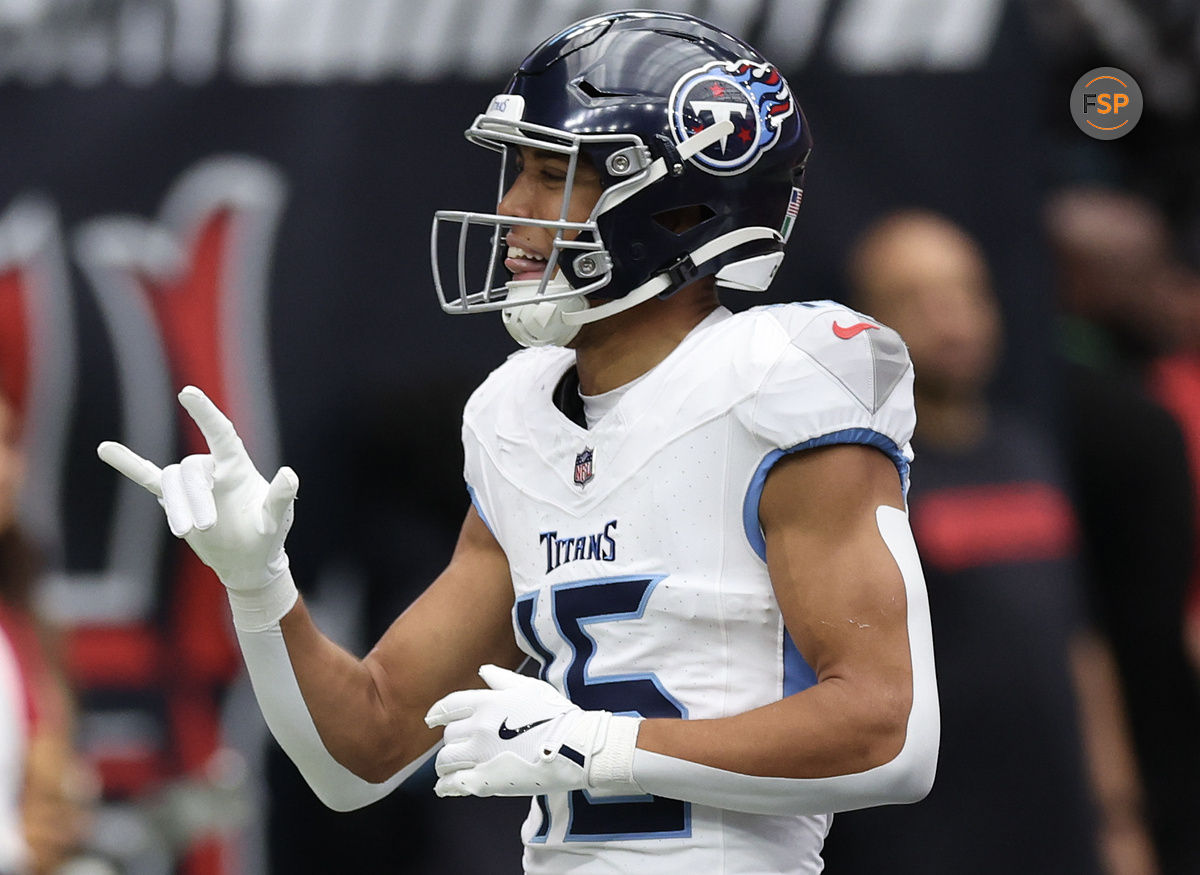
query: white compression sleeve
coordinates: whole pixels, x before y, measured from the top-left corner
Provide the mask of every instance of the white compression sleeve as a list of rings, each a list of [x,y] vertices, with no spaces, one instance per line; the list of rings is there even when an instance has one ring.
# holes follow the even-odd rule
[[[383,783],[375,784],[358,777],[339,763],[330,755],[320,737],[302,696],[287,650],[280,626],[278,622],[257,631],[236,630],[255,694],[266,723],[279,744],[294,763],[319,799],[329,808],[339,811],[347,811],[362,807],[383,798],[410,776],[438,750],[440,743]]]
[[[639,749],[634,753],[634,781],[648,793],[747,813],[813,815],[887,804],[913,802],[925,797],[933,783],[940,735],[940,721],[927,593],[917,551],[905,512],[881,505],[875,514],[879,531],[901,570],[907,597],[907,622],[913,686],[912,702],[904,745],[898,755],[889,762],[860,773],[820,778],[788,778],[745,775]]]

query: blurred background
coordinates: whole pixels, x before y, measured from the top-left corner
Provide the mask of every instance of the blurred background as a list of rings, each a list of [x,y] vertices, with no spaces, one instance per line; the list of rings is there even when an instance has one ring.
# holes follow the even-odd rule
[[[27,692],[12,712],[30,742],[17,797],[32,872],[213,875],[326,872],[519,873],[521,800],[436,800],[425,775],[365,812],[324,812],[268,737],[244,680],[220,586],[168,533],[155,504],[96,460],[95,444],[117,438],[160,464],[198,449],[199,434],[181,419],[174,392],[195,382],[232,416],[262,471],[287,462],[304,482],[289,551],[299,584],[329,634],[360,654],[443,565],[469,501],[462,484],[458,413],[470,390],[515,347],[496,318],[444,316],[431,287],[428,236],[433,210],[494,207],[496,162],[460,135],[534,43],[576,19],[623,5],[581,0],[0,0],[0,388],[5,467],[0,474],[0,609]],[[1200,8],[1191,0],[646,0],[639,7],[692,12],[748,39],[785,72],[817,140],[790,253],[768,296],[727,295],[729,307],[825,297],[897,313],[916,359],[920,421],[965,427],[918,435],[912,511],[930,579],[946,734],[939,788],[903,822],[835,820],[829,872],[881,872],[834,843],[841,825],[886,849],[890,872],[1200,873],[1200,728],[1196,526],[1200,430]],[[1067,104],[1076,79],[1099,65],[1128,70],[1146,98],[1141,123],[1118,141],[1091,140],[1072,121]],[[925,230],[867,269],[860,260],[901,215]],[[1012,847],[1035,822],[1050,836],[1021,861],[983,849]],[[924,437],[933,473],[928,504],[919,504]],[[1035,767],[1022,750],[1054,750],[1056,768]],[[920,250],[962,259],[901,264]],[[906,864],[902,846],[926,849]]]

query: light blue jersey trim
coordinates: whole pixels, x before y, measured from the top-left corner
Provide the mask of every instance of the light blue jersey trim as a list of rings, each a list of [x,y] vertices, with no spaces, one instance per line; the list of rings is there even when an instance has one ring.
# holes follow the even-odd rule
[[[909,462],[895,442],[884,434],[868,428],[850,428],[827,434],[786,449],[776,449],[767,454],[759,465],[751,479],[743,505],[743,525],[748,542],[760,559],[766,562],[766,544],[759,520],[758,510],[767,475],[780,458],[804,450],[840,444],[856,444],[873,446],[886,453],[896,465],[906,497],[908,488]]]
[[[830,433],[786,449],[777,449],[767,454],[754,473],[743,504],[743,524],[749,544],[761,560],[766,561],[766,543],[759,521],[758,510],[767,476],[777,461],[787,455],[809,449],[840,444],[854,444],[874,446],[887,454],[896,465],[905,494],[907,494],[909,463],[896,443],[882,433],[866,428],[853,428]],[[814,671],[803,658],[789,633],[785,629],[781,656],[783,663],[783,696],[796,693],[815,685],[817,679]]]
[[[547,842],[550,825],[550,814],[548,800],[545,795],[534,796],[534,799],[540,814],[541,821],[537,830],[534,835],[530,840],[531,843],[536,843],[543,844]]]
[[[471,503],[489,531],[495,536],[497,536],[485,513],[479,501],[475,489],[469,484],[467,484],[467,489]]]

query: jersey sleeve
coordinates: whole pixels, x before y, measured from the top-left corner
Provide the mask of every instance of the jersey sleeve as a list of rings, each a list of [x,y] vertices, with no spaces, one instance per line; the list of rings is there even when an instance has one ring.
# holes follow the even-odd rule
[[[480,437],[487,403],[484,397],[486,388],[486,384],[472,395],[464,409],[462,428],[462,440],[464,455],[464,481],[472,505],[489,530],[496,534],[491,522],[489,491],[486,484],[485,463],[485,450]]]
[[[758,523],[758,503],[769,470],[782,456],[803,450],[837,444],[858,444],[876,447],[894,462],[906,495],[915,415],[912,392],[913,369],[905,344],[895,331],[860,313],[832,303],[823,303],[786,305],[765,310],[762,317],[771,319],[773,357],[744,410],[743,419],[759,444],[764,457],[754,475],[745,503],[746,530],[753,546],[763,556],[765,549]]]

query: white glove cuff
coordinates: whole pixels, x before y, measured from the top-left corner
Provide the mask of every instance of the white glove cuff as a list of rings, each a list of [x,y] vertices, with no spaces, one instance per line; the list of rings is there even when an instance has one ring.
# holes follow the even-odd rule
[[[298,591],[285,561],[282,570],[263,586],[247,590],[226,587],[232,610],[233,625],[237,630],[247,632],[261,632],[278,623],[294,606],[298,598]]]
[[[602,745],[593,755],[589,764],[588,783],[599,796],[634,795],[643,795],[645,791],[635,781],[633,775],[633,765],[637,739],[643,717],[614,715],[609,719]]]

